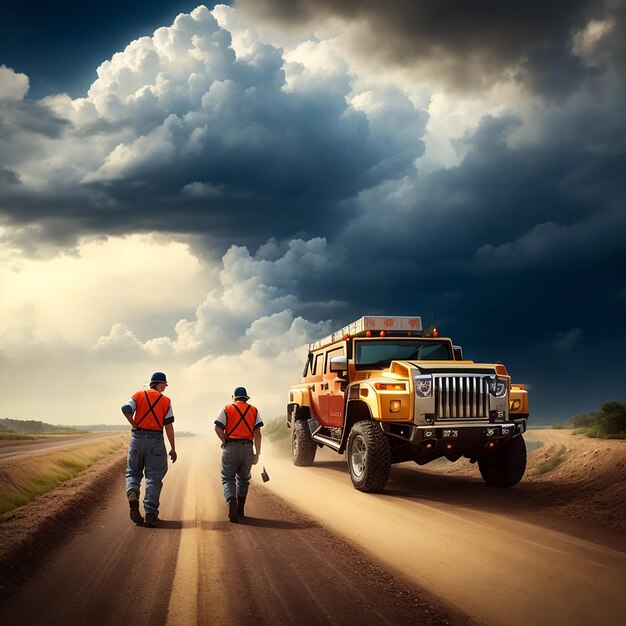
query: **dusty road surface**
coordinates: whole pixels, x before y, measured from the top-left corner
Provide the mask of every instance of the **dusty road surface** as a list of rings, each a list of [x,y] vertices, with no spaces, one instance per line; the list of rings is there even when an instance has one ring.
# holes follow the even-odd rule
[[[194,438],[178,442],[180,458],[166,478],[161,529],[135,528],[128,519],[123,487],[113,493],[43,565],[0,608],[3,624],[117,624],[131,621],[142,624],[508,624],[620,625],[626,613],[626,556],[625,535],[540,508],[532,481],[509,490],[489,489],[476,477],[420,469],[412,463],[395,466],[385,492],[371,496],[353,490],[343,458],[322,450],[312,468],[294,467],[287,456],[265,447],[263,461],[272,479],[263,485],[256,467],[246,525],[227,523],[218,480],[219,450],[214,439]]]
[[[6,595],[0,606],[1,623],[6,626],[24,624],[171,624],[175,626],[190,624],[419,624],[438,625],[467,623],[466,617],[451,610],[436,609],[430,598],[405,583],[399,583],[363,554],[328,531],[313,519],[296,511],[258,484],[254,484],[247,508],[249,517],[244,525],[227,522],[219,478],[219,448],[214,438],[182,438],[176,443],[180,458],[170,469],[164,486],[160,528],[135,527],[129,520],[121,473],[118,485],[96,510],[86,516],[75,532],[61,545],[14,591]]]
[[[533,625],[614,625],[624,623],[626,612],[626,535],[586,524],[564,515],[552,515],[545,507],[545,493],[537,497],[537,486],[527,482],[510,489],[487,488],[480,478],[424,470],[411,463],[394,466],[386,489],[380,494],[363,494],[352,489],[345,459],[324,449],[319,451],[313,467],[294,468],[288,458],[276,458],[266,464],[272,478],[267,487],[338,534],[347,537],[378,560],[381,566],[445,600],[481,624]],[[596,442],[589,440],[578,442],[588,448],[602,446],[615,450],[626,442]],[[564,432],[548,431],[559,444],[567,440]]]

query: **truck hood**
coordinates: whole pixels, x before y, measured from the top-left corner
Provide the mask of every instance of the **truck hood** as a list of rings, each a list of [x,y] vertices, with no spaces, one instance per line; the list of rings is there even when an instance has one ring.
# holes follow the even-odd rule
[[[407,368],[414,373],[428,374],[437,373],[457,373],[459,374],[482,373],[491,375],[496,373],[496,364],[477,363],[470,361],[394,361]]]

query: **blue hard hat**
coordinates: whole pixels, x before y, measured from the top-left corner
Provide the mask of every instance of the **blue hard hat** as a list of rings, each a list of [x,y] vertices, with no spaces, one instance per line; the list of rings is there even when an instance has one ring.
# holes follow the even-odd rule
[[[167,385],[167,381],[166,376],[163,372],[154,372],[151,377],[150,384],[151,385],[159,383],[163,383]]]
[[[235,399],[243,399],[248,401],[249,397],[245,388],[240,386],[241,387],[236,387],[233,393],[234,400]]]

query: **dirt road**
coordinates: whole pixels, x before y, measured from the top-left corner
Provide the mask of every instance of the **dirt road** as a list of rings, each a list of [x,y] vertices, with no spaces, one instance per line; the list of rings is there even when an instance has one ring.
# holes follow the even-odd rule
[[[282,500],[255,483],[248,504],[246,525],[228,523],[219,482],[219,450],[216,439],[179,439],[179,461],[170,467],[163,493],[160,528],[135,527],[129,520],[122,475],[118,487],[64,545],[60,546],[0,608],[3,624],[151,624],[342,624],[365,623],[388,624],[459,624],[466,621],[463,615],[434,609],[427,597],[396,581],[353,547],[332,535],[316,521],[292,509]]]
[[[269,488],[338,534],[347,537],[378,560],[381,566],[441,598],[482,624],[549,624],[612,625],[623,623],[626,607],[623,585],[626,578],[626,538],[623,534],[601,531],[571,519],[546,513],[523,482],[516,488],[504,490],[486,488],[479,478],[425,471],[410,463],[393,467],[389,483],[383,494],[368,495],[357,492],[352,488],[345,461],[339,456],[319,449],[315,464],[309,468],[294,468],[288,458],[272,459]],[[561,441],[567,436],[558,432],[554,437]]]
[[[289,459],[266,450],[264,461],[272,481],[261,485],[256,467],[248,511],[251,518],[245,526],[227,523],[218,481],[219,451],[214,440],[197,438],[178,442],[180,459],[166,477],[161,529],[136,528],[129,522],[123,488],[114,492],[67,543],[59,548],[6,605],[0,608],[4,623],[115,624],[129,621],[149,624],[442,624],[618,624],[626,613],[623,582],[626,578],[626,548],[623,534],[603,533],[571,520],[558,529],[562,520],[533,509],[533,501],[523,488],[504,490],[488,489],[476,478],[425,472],[414,465],[395,466],[385,493],[370,496],[353,490],[343,459],[322,450],[313,468],[295,468]],[[356,548],[336,537],[346,537]]]

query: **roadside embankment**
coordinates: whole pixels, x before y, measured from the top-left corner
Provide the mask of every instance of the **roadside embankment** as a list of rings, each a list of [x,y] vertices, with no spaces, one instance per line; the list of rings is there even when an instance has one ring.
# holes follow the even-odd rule
[[[124,448],[128,435],[117,433],[82,445],[51,450],[34,458],[23,456],[12,457],[0,465],[0,522],[8,518],[13,510],[30,502],[54,489],[62,483],[73,478],[104,457],[120,452]],[[45,451],[44,443],[40,446]]]
[[[37,562],[59,541],[81,522],[87,511],[98,505],[115,480],[123,481],[123,471],[125,464],[125,442],[129,436],[118,434],[95,444],[89,444],[82,448],[77,448],[4,465],[0,469],[0,481],[4,490],[6,479],[12,490],[17,484],[43,485],[48,492],[5,515],[0,525],[0,600],[20,583]],[[74,477],[53,485],[50,476],[55,475],[57,479],[66,471]],[[23,468],[22,462],[32,465],[30,469]],[[36,478],[38,473],[47,478]]]
[[[626,534],[626,439],[592,439],[568,429],[530,429],[524,436],[529,448],[527,470],[520,484],[513,488],[524,492],[537,507],[600,527]],[[447,463],[437,466],[435,470],[480,479],[478,468],[464,459],[454,463]],[[540,447],[533,446],[532,442],[540,442]]]

